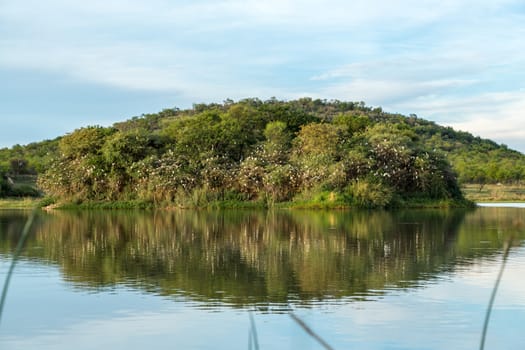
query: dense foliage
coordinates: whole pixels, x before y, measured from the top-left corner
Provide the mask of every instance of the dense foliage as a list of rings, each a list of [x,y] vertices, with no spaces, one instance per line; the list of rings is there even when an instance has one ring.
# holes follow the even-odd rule
[[[164,204],[200,206],[219,200],[259,201],[269,203],[296,200],[317,201],[316,197],[326,194],[328,202],[366,207],[388,206],[413,197],[435,200],[462,198],[455,177],[444,157],[438,153],[428,150],[411,128],[402,123],[387,123],[374,121],[373,112],[381,116],[381,111],[372,111],[361,104],[339,104],[306,99],[288,103],[276,101],[247,100],[236,103],[230,102],[220,105],[199,105],[190,111],[165,111],[160,115],[143,116],[110,128],[86,127],[65,136],[58,143],[60,154],[40,177],[39,185],[47,193],[56,197],[76,201],[140,200]],[[319,102],[323,108],[317,109],[326,113],[317,113],[315,107]]]
[[[0,197],[5,196],[8,194],[10,187],[8,183],[7,177],[5,173],[4,172],[0,170]]]
[[[461,183],[497,183],[516,184],[525,179],[525,154],[509,149],[506,145],[499,145],[493,141],[474,136],[468,132],[456,131],[449,127],[443,127],[431,122],[415,117],[391,116],[386,118],[395,123],[405,123],[417,133],[421,139],[429,148],[438,150],[448,158],[458,176]]]
[[[221,104],[196,104],[190,110],[168,109],[155,114],[149,114],[107,127],[92,126],[79,129],[58,139],[0,150],[0,168],[7,174],[39,174],[38,185],[45,193],[61,200],[78,202],[91,201],[141,201],[167,205],[202,206],[215,201],[256,201],[268,204],[285,201],[326,203],[370,207],[400,205],[408,200],[449,200],[462,199],[455,173],[465,182],[504,182],[519,181],[525,176],[525,156],[506,147],[417,118],[385,113],[379,108],[369,108],[364,103],[303,99],[289,101],[248,99],[235,102],[228,100]]]
[[[16,145],[10,148],[4,148],[0,149],[0,171],[7,173],[11,176],[24,175],[35,175],[39,173],[43,173],[52,159],[57,156],[58,144],[60,137],[53,140],[47,140],[39,142],[35,142],[24,146]]]

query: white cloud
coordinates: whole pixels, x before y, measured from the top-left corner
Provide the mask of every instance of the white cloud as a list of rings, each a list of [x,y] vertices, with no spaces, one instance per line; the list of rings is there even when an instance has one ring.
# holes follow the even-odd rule
[[[322,95],[343,100],[352,100],[361,99],[372,105],[385,104],[391,106],[396,106],[398,101],[406,101],[415,98],[422,98],[428,96],[433,96],[434,93],[448,89],[467,86],[473,84],[473,81],[465,80],[433,80],[417,82],[418,81],[388,80],[377,80],[360,78],[346,83],[331,85],[322,90]]]
[[[383,51],[382,46],[387,45],[380,36],[432,22],[452,14],[464,16],[463,9],[471,6],[473,1],[402,0],[393,2],[362,0],[350,2],[337,0],[321,3],[316,1],[282,0],[259,1],[249,0],[175,2],[153,0],[147,4],[141,1],[94,1],[77,3],[61,0],[52,0],[44,4],[34,0],[8,1],[0,15],[15,28],[25,29],[0,42],[4,53],[0,63],[54,70],[57,65],[63,71],[79,77],[134,88],[140,85],[148,89],[152,80],[159,81],[156,88],[179,88],[178,79],[185,85],[191,85],[201,72],[208,77],[212,71],[229,70],[225,76],[231,78],[236,66],[256,61],[268,63],[274,61],[296,64],[301,46],[319,45],[321,50],[328,47],[332,55],[348,56],[348,50],[354,48],[347,59],[352,63],[318,74],[319,79],[337,78],[360,73],[356,78],[368,79],[379,74],[385,75],[382,79],[407,78],[406,74],[429,74],[440,64],[441,71],[454,64],[455,52],[436,43],[412,43],[413,47],[405,56]],[[229,35],[243,33],[263,36],[266,30],[281,33],[272,44],[248,41],[236,43],[220,44],[221,52],[214,50],[213,42],[226,41]],[[463,53],[460,58],[461,63],[468,59],[470,64],[458,67],[469,71],[482,56],[475,52],[468,55]],[[337,36],[321,37],[315,41],[294,37],[301,31],[317,36],[338,31]],[[492,5],[491,1],[481,1],[473,8],[477,11]],[[438,48],[424,54],[417,52],[421,45]],[[97,75],[88,65],[99,64]],[[464,39],[458,39],[456,46],[464,46]],[[190,75],[190,79],[181,79],[182,72]],[[386,57],[380,60],[374,59],[373,54]],[[279,51],[273,50],[268,45],[278,45]],[[236,50],[230,58],[227,54],[227,50]],[[483,41],[478,47],[488,47]],[[413,69],[398,69],[410,65]]]
[[[73,2],[65,0],[49,0],[44,3],[37,0],[20,0],[3,3],[3,17],[15,17],[22,18],[32,14],[40,14],[35,20],[45,20],[50,14],[61,15],[70,15],[81,14],[87,16],[111,16],[118,20],[126,17],[167,19],[174,18],[184,19],[214,17],[216,22],[224,18],[240,18],[244,23],[263,22],[294,22],[308,20],[308,24],[317,23],[362,23],[374,20],[387,20],[411,19],[415,21],[426,21],[447,12],[453,11],[468,4],[473,1],[402,0],[398,1],[364,0],[349,1],[335,0],[321,2],[313,0],[267,0],[263,1],[251,0],[196,1],[189,2],[181,1],[152,0],[148,2],[133,0],[114,0],[110,1],[94,0],[87,2]],[[476,2],[477,7],[481,6],[480,2]],[[196,22],[196,26],[204,24]]]
[[[525,140],[525,120],[524,116],[525,106],[525,91],[518,92],[485,94],[477,97],[478,105],[474,100],[472,106],[462,106],[465,112],[463,121],[447,123],[458,130],[467,130],[473,133],[494,139],[500,140],[509,139],[518,139]]]
[[[360,100],[390,110],[428,116],[492,137],[523,137],[517,128],[523,125],[517,113],[523,106],[517,100],[524,95],[518,91],[524,78],[525,53],[522,42],[525,35],[524,14],[512,8],[521,4],[521,0],[357,0],[353,1],[275,0],[170,1],[166,0],[93,0],[88,2],[20,0],[7,0],[0,3],[0,27],[7,35],[0,37],[0,69],[32,70],[55,73],[74,80],[130,90],[174,93],[181,98],[195,102],[254,96],[264,97],[294,98],[302,93],[314,97]],[[492,127],[502,120],[512,123],[517,127]]]
[[[105,83],[127,88],[156,89],[173,89],[178,87],[175,73],[182,68],[174,63],[170,63],[167,57],[161,52],[152,50],[156,53],[145,55],[144,47],[129,45],[102,46],[92,47],[86,46],[62,47],[58,45],[38,45],[31,47],[7,43],[1,46],[5,54],[0,57],[0,63],[4,66],[16,68],[42,69],[66,74],[78,79],[82,79],[87,81]],[[185,56],[183,60],[189,60]]]
[[[467,131],[477,136],[494,140],[500,143],[504,143],[523,152],[525,148],[525,118],[522,117],[525,110],[525,90],[518,91],[481,93],[469,96],[439,95],[422,96],[390,105],[391,110],[404,113],[415,113],[424,118],[436,121],[440,124],[452,127],[457,130]]]

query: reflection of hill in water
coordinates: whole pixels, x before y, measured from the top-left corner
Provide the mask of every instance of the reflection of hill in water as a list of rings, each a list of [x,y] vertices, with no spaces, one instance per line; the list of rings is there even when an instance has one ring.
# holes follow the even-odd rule
[[[496,211],[485,210],[466,214],[460,211],[346,212],[277,211],[273,212],[233,211],[227,212],[186,211],[166,212],[56,212],[40,215],[33,235],[28,241],[25,257],[39,261],[57,263],[68,280],[79,286],[93,288],[122,284],[165,295],[186,294],[201,300],[220,300],[235,304],[262,302],[286,302],[291,299],[308,300],[330,297],[361,296],[395,286],[407,286],[432,277],[445,270],[453,268],[455,263],[492,252],[501,244],[497,228],[506,225],[510,228],[519,226],[524,216],[510,215],[509,221]],[[25,214],[11,215],[0,213],[0,243],[2,253],[14,248]]]

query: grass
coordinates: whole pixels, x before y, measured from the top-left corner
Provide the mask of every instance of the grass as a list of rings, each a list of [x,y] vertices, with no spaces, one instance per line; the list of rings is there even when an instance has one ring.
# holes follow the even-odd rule
[[[231,199],[200,202],[198,205],[190,202],[180,203],[154,203],[150,201],[135,200],[121,201],[98,201],[70,202],[54,203],[52,199],[48,198],[33,201],[29,200],[25,204],[14,199],[6,201],[4,208],[31,208],[40,202],[39,206],[44,207],[51,204],[54,209],[266,209],[270,208],[291,209],[335,210],[346,209],[354,209],[363,208],[358,204],[353,203],[343,195],[333,192],[321,192],[317,193],[299,196],[290,201],[284,202],[275,202],[266,199],[252,200],[253,201]],[[415,198],[400,199],[390,204],[385,208],[465,208],[472,207],[473,203],[466,200],[457,200],[445,199],[439,200],[413,197]],[[382,208],[378,206],[369,208]],[[0,200],[0,210],[2,205]]]
[[[521,185],[517,184],[513,185],[501,184],[487,184],[483,185],[477,184],[466,184],[462,186],[462,190],[466,198],[474,202],[525,202],[525,185]]]
[[[42,199],[40,198],[28,197],[24,198],[20,198],[0,198],[0,209],[32,209],[38,206]]]
[[[154,205],[152,202],[136,200],[130,200],[128,201],[88,201],[80,203],[69,203],[59,204],[54,208],[61,209],[153,209]]]
[[[264,209],[271,208],[294,209],[319,209],[328,210],[364,208],[383,208],[385,204],[381,202],[376,205],[366,205],[357,201],[349,194],[330,191],[310,190],[298,195],[290,201],[280,202],[274,202],[270,197],[264,196],[256,200],[246,200],[229,196],[222,200],[213,197],[200,194],[198,199],[190,198],[180,198],[174,202],[165,202],[155,203],[150,200],[93,201],[72,200],[63,202],[56,202],[52,197],[36,198],[27,197],[22,199],[15,197],[0,200],[0,209],[29,209],[37,206],[58,209],[171,209],[175,208],[194,209]],[[466,185],[466,191],[469,195],[466,200],[440,199],[432,199],[421,197],[415,197],[403,198],[399,196],[395,197],[387,204],[385,208],[464,208],[473,206],[473,202],[486,200],[487,201],[494,201],[486,196],[482,198],[474,196],[479,189],[479,185]],[[525,202],[525,186],[520,192]],[[491,185],[487,185],[483,191],[487,192]],[[519,193],[515,189],[513,193]]]

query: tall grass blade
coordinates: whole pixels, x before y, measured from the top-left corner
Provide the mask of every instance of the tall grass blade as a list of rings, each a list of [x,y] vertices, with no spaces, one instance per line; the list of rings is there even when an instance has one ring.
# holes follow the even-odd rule
[[[27,220],[23,229],[22,234],[18,242],[7,274],[5,279],[1,297],[0,304],[0,322],[1,324],[1,319],[9,285],[12,274],[13,274],[14,268],[17,262],[26,240],[29,234],[30,229],[33,223],[37,211],[35,208]]]
[[[307,333],[321,344],[325,349],[330,350],[335,350],[318,335],[307,325],[297,316],[292,312],[289,313],[289,314],[293,320],[301,326]]]
[[[510,240],[505,242],[504,249],[503,260],[494,286],[492,292],[487,309],[483,328],[481,340],[480,345],[480,350],[484,350],[486,337],[489,321],[495,298],[505,267],[510,250]]]
[[[249,349],[251,350],[252,348],[252,343],[255,350],[259,350],[259,346],[257,332],[255,322],[252,313],[249,314],[250,319],[250,323],[251,325],[249,335]]]

